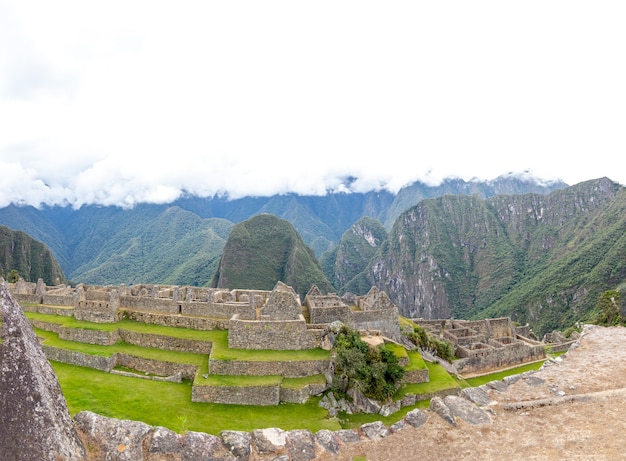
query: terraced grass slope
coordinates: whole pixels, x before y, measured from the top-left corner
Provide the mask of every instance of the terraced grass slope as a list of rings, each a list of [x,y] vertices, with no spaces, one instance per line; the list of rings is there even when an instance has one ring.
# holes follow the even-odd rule
[[[194,386],[232,386],[249,389],[258,386],[280,386],[281,391],[298,391],[308,386],[325,385],[325,377],[321,374],[291,378],[270,374],[254,376],[218,375],[209,373],[209,358],[227,362],[255,362],[270,369],[273,362],[290,362],[295,365],[303,361],[327,361],[331,352],[320,349],[299,351],[259,351],[228,349],[227,330],[202,331],[154,325],[128,320],[110,324],[101,324],[79,321],[70,316],[25,312],[45,346],[91,357],[109,358],[119,354],[146,360],[148,364],[155,362],[195,367],[192,378],[169,382],[163,376],[130,367],[118,367],[105,371],[51,360],[72,415],[84,410],[90,410],[109,417],[142,421],[155,426],[163,426],[179,432],[190,430],[215,434],[227,429],[246,431],[268,427],[279,427],[285,430],[308,429],[314,432],[323,429],[337,430],[356,427],[364,423],[380,420],[387,424],[393,424],[413,408],[427,406],[431,395],[457,392],[466,383],[449,375],[441,365],[425,362],[419,353],[396,345],[386,345],[398,356],[407,372],[427,370],[430,376],[429,383],[404,384],[393,399],[398,400],[410,394],[418,395],[416,405],[403,407],[399,412],[387,417],[366,414],[352,415],[341,414],[330,419],[327,410],[319,406],[320,397],[310,397],[303,403],[282,403],[278,405],[238,405],[192,401]],[[178,350],[169,350],[118,340],[111,344],[92,344],[60,338],[72,333],[79,337],[86,331],[96,337],[122,331],[145,336],[139,338],[161,338],[193,341],[197,344],[211,343],[210,353],[195,353]]]

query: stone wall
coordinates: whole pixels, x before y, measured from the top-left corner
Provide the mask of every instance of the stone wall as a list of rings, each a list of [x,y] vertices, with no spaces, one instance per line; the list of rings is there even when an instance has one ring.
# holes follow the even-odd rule
[[[70,295],[63,295],[47,294],[47,293],[42,296],[41,303],[54,306],[61,306],[74,307],[75,303],[75,298]]]
[[[184,328],[204,331],[209,330],[226,330],[228,327],[228,321],[224,319],[215,319],[209,318],[159,314],[147,312],[129,311],[121,311],[121,317],[143,323]]]
[[[180,314],[180,308],[184,303],[172,299],[164,298],[145,297],[137,296],[121,296],[120,303],[120,307],[131,310],[143,312],[151,312],[165,314]]]
[[[346,305],[317,307],[317,305],[314,307],[309,307],[310,321],[311,324],[328,324],[338,320],[345,324],[349,324],[352,317],[350,308]]]
[[[327,385],[324,383],[315,384],[311,383],[299,388],[280,387],[280,394],[279,398],[280,402],[289,403],[304,404],[311,396],[320,394],[326,390]]]
[[[179,374],[182,379],[186,379],[193,380],[197,372],[197,367],[192,365],[147,359],[126,354],[119,353],[114,356],[114,367],[119,366],[128,368],[141,372],[164,377],[168,377]]]
[[[115,356],[108,357],[98,356],[87,354],[81,352],[68,350],[46,345],[42,345],[46,357],[50,360],[95,369],[109,372],[115,365]]]
[[[476,331],[468,328],[457,328],[453,329],[446,329],[443,334],[444,339],[446,339],[450,341],[458,346],[465,347],[470,347],[474,343],[485,343],[488,341],[488,337],[484,334],[476,334],[475,335]]]
[[[22,306],[25,304],[41,304],[42,302],[42,296],[37,294],[23,294],[15,293],[13,295],[16,301]]]
[[[238,314],[243,319],[248,319],[252,320],[256,318],[256,309],[248,302],[235,302],[213,303],[205,303],[193,302],[191,303],[186,303],[181,305],[181,312],[183,315],[211,317],[212,318],[229,319],[234,315]]]
[[[72,351],[43,344],[43,349],[48,360],[94,369],[106,372],[111,372],[115,367],[120,366],[129,368],[144,373],[154,374],[160,376],[172,376],[178,374],[183,378],[193,380],[197,372],[197,367],[193,365],[153,360],[120,353],[114,354],[108,357],[92,355],[76,351]]]
[[[45,331],[50,331],[58,334],[60,339],[79,342],[88,344],[103,345],[112,345],[120,339],[117,331],[108,331],[84,329],[64,327],[61,325],[53,323],[35,320],[31,320],[31,324],[35,327]]]
[[[240,319],[237,315],[230,319],[228,326],[229,331],[228,338],[228,344],[229,348],[260,350],[300,350],[317,348],[321,346],[321,330],[307,329],[305,318],[300,313],[299,320],[287,320],[277,321],[267,320],[253,321]]]
[[[356,329],[363,330],[380,330],[384,336],[394,339],[399,337],[401,335],[398,318],[398,312],[396,308],[380,310],[370,311],[358,311],[352,312],[352,317],[351,326]]]
[[[120,317],[117,309],[107,302],[80,300],[77,304],[74,310],[74,315],[76,319],[86,321],[97,323],[114,323],[119,321]]]
[[[284,321],[298,319],[302,314],[302,307],[299,301],[299,297],[292,288],[280,282],[278,282],[269,297],[266,303],[261,310],[261,318],[275,320]]]
[[[510,318],[493,318],[491,319],[486,319],[491,331],[491,338],[511,337],[515,337],[514,329]]]
[[[74,307],[49,306],[40,304],[32,307],[24,307],[24,311],[38,312],[43,314],[56,315],[70,317],[74,315]]]
[[[166,350],[210,355],[212,348],[212,343],[209,341],[194,340],[161,335],[134,332],[129,330],[119,329],[119,336],[124,342],[138,346],[154,348]]]
[[[411,384],[429,382],[429,371],[426,367],[426,369],[422,369],[407,371],[405,373],[402,380],[402,383]]]
[[[522,326],[518,326],[514,327],[516,335],[522,336],[528,338],[533,338],[534,336],[530,327],[527,323],[526,325]]]
[[[121,340],[129,344],[145,347],[181,352],[204,354],[209,355],[213,344],[209,341],[194,340],[169,336],[134,332],[129,330],[121,329],[110,331],[84,329],[64,327],[58,324],[34,320],[30,323],[35,327],[47,331],[51,331],[59,334],[60,339],[88,344],[92,344],[110,346]]]
[[[258,386],[203,386],[195,385],[192,390],[192,402],[203,402],[244,405],[256,405],[271,406],[280,404],[280,382],[273,384]]]
[[[487,348],[483,351],[480,350],[470,351],[467,357],[455,360],[454,364],[459,373],[469,373],[480,372],[504,368],[524,363],[545,359],[545,352],[542,345],[531,346],[519,341],[506,346],[498,348],[493,347]]]
[[[89,344],[105,345],[107,346],[115,344],[119,339],[118,331],[105,331],[63,327],[59,331],[59,338],[65,340],[79,342]]]
[[[289,378],[293,378],[311,376],[328,372],[330,365],[330,358],[326,360],[292,361],[255,361],[233,360],[224,360],[209,358],[209,373],[215,375],[259,376],[272,375],[278,375]]]

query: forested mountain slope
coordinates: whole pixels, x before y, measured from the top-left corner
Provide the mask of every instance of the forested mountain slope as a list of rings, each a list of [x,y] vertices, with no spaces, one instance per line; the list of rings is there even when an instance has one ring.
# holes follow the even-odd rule
[[[406,316],[429,318],[479,318],[507,315],[522,323],[528,322],[540,332],[566,326],[591,314],[601,294],[606,290],[620,288],[626,279],[626,189],[604,177],[544,195],[535,194],[503,195],[485,199],[474,196],[447,196],[422,201],[399,217],[385,242],[366,270],[365,277],[373,284],[385,290]]]

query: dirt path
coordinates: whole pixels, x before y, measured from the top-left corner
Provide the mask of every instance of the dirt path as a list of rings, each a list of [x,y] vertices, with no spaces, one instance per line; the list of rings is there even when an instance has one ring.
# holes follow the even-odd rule
[[[493,423],[476,427],[458,419],[458,427],[453,427],[431,411],[425,425],[417,429],[408,427],[377,442],[365,442],[341,451],[340,460],[351,460],[356,456],[365,456],[368,461],[387,460],[585,460],[626,460],[626,327],[586,327],[580,339],[563,358],[512,384],[503,393],[492,389],[487,392],[496,403],[492,406]]]

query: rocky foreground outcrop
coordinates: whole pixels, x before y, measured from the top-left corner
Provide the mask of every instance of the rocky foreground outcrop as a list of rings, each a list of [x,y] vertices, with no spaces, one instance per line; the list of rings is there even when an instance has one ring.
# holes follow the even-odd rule
[[[408,413],[404,419],[389,429],[380,422],[364,424],[359,430],[343,430],[337,431],[323,430],[313,433],[308,430],[293,430],[287,431],[277,428],[258,429],[248,432],[223,430],[219,436],[196,432],[176,433],[164,427],[153,427],[141,422],[120,420],[104,417],[91,412],[79,412],[75,417],[78,430],[84,433],[95,459],[140,461],[174,460],[178,461],[213,460],[239,461],[254,460],[312,460],[324,456],[337,457],[344,447],[370,440],[375,441],[386,437],[393,431],[398,431],[406,427],[419,427],[427,421],[427,413],[417,409]]]
[[[86,451],[75,429],[56,376],[42,349],[40,344],[21,308],[12,298],[4,281],[0,279],[0,304],[2,321],[0,356],[0,459],[7,461],[38,461],[83,460],[86,456]]]

